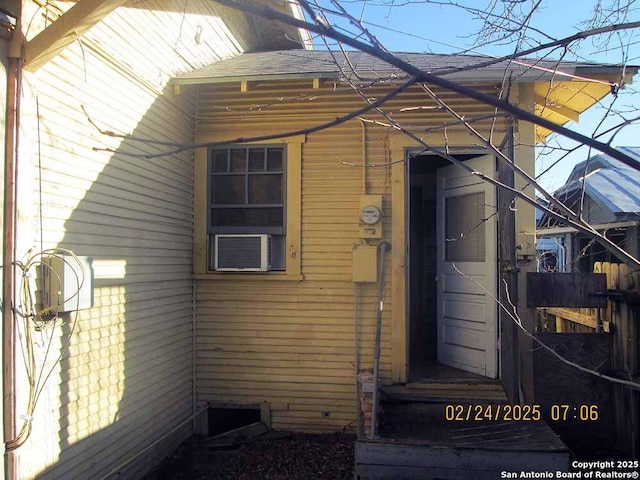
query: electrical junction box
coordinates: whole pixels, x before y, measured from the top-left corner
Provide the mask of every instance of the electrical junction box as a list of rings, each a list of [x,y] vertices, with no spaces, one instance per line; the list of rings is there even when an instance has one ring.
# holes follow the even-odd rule
[[[54,314],[92,308],[94,303],[93,288],[94,279],[93,268],[93,258],[84,256],[75,257],[71,255],[51,255],[43,259],[42,266],[42,293],[43,307],[48,314]]]
[[[517,234],[516,249],[516,255],[519,257],[532,257],[536,255],[536,233],[529,233],[523,232]]]
[[[359,245],[354,247],[352,251],[353,261],[352,274],[354,283],[377,282],[377,246]]]
[[[360,199],[359,222],[360,238],[382,238],[382,229],[383,225],[382,218],[382,195],[361,195]]]

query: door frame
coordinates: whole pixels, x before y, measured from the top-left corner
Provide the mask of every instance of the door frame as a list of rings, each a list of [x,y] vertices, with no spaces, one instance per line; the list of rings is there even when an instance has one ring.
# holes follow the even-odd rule
[[[393,383],[406,383],[409,378],[409,345],[408,276],[407,260],[408,242],[408,228],[409,162],[397,162],[398,159],[406,159],[407,155],[421,149],[421,145],[402,134],[389,134],[389,160],[396,162],[391,165],[391,285],[392,316],[391,343],[391,379]],[[456,154],[475,154],[488,153],[486,149],[468,146],[470,135],[463,133],[452,133],[448,135],[449,144],[445,147],[440,136],[432,139],[428,137],[424,140],[435,147],[440,147]]]

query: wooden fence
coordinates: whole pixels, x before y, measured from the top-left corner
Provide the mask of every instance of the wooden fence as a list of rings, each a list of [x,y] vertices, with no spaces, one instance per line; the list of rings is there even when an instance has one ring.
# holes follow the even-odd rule
[[[551,307],[539,309],[539,329],[544,332],[567,333],[595,333],[600,315],[603,331],[611,333],[613,342],[612,349],[613,354],[612,363],[613,367],[632,376],[638,375],[639,371],[638,346],[638,306],[636,302],[640,288],[640,271],[631,272],[626,265],[611,263],[596,262],[594,266],[594,273],[605,273],[607,277],[607,289],[610,295],[607,307],[602,309]]]
[[[539,318],[538,330],[542,332],[563,333],[596,333],[598,324],[602,325],[602,331],[608,334],[611,340],[611,375],[640,383],[638,322],[640,317],[640,272],[630,270],[626,265],[597,262],[594,266],[594,273],[605,273],[607,278],[607,307],[600,309],[554,307],[538,308]],[[623,452],[636,458],[640,455],[639,391],[615,385],[612,389],[612,402],[615,412],[615,420],[619,447]]]

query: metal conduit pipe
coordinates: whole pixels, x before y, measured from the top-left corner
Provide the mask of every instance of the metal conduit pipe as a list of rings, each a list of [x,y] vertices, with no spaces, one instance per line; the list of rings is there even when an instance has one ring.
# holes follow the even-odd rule
[[[383,241],[378,246],[378,274],[377,278],[378,284],[378,306],[376,324],[374,359],[373,386],[372,413],[370,432],[368,437],[374,439],[379,437],[377,430],[377,415],[379,399],[379,390],[378,386],[381,349],[380,345],[381,341],[382,317],[384,304],[384,291],[385,269],[385,263],[386,253],[391,250],[391,244],[387,241]]]
[[[4,444],[14,439],[16,427],[15,413],[14,344],[14,331],[13,308],[15,288],[14,266],[15,256],[16,202],[16,190],[20,97],[22,59],[12,56],[8,58],[5,139],[3,219],[4,217],[3,248],[3,291],[2,296],[3,346],[3,403],[4,425]],[[14,455],[12,451],[5,449],[4,456],[5,478],[11,480],[16,477]]]
[[[362,173],[363,171],[362,180],[362,194],[367,194],[367,149],[366,138],[367,134],[366,123],[361,117],[359,119],[361,123],[362,133]]]
[[[356,402],[356,418],[357,434],[358,438],[361,438],[363,434],[363,420],[361,410],[361,394],[359,384],[360,363],[359,342],[358,308],[358,286],[357,282],[353,282],[354,322],[354,344],[355,354],[354,358],[355,366],[355,380]]]

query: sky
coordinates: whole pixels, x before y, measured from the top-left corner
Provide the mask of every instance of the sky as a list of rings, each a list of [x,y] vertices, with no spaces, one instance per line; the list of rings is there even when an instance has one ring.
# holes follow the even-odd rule
[[[499,45],[477,45],[475,34],[483,24],[471,13],[455,7],[416,0],[343,0],[339,3],[357,18],[362,18],[368,28],[388,50],[401,52],[457,53],[470,49],[472,54],[499,56],[513,53],[514,45],[512,40]],[[599,4],[605,7],[619,0],[542,0],[538,9],[531,18],[530,25],[555,39],[569,36],[585,29],[585,21],[594,17],[594,5]],[[565,60],[619,64],[626,58],[629,65],[640,65],[640,29],[613,35],[606,46],[602,44],[604,36],[583,40],[579,45],[577,56],[565,56]],[[553,167],[539,179],[542,186],[551,191],[562,186],[575,164],[597,153],[582,147]],[[600,126],[605,109],[593,107],[582,115],[578,124],[571,123],[566,126],[586,135],[592,135],[595,129],[600,132],[618,123],[616,117],[611,117]],[[614,104],[616,109],[628,112],[640,109],[640,95],[635,94],[640,84],[640,74],[634,79],[637,84],[628,86],[620,92]],[[617,134],[612,142],[612,146],[640,146],[640,126],[630,125]],[[538,147],[537,175],[546,170],[559,158],[559,153],[553,152],[543,155],[544,151]],[[547,142],[552,145],[571,149],[576,143],[553,135]],[[614,23],[640,21],[640,6],[636,9],[630,9],[626,17]],[[537,42],[546,42],[550,40],[531,30],[529,43],[523,48],[535,46]],[[459,0],[464,4],[477,8],[487,5],[491,0]],[[521,0],[520,4],[528,11],[534,0]],[[503,0],[492,0],[500,9],[508,3]],[[331,7],[330,0],[318,0],[319,4]],[[561,54],[557,50],[548,58],[557,59]],[[614,97],[610,95],[603,102],[607,107]],[[609,141],[609,136],[603,136],[600,141]]]

